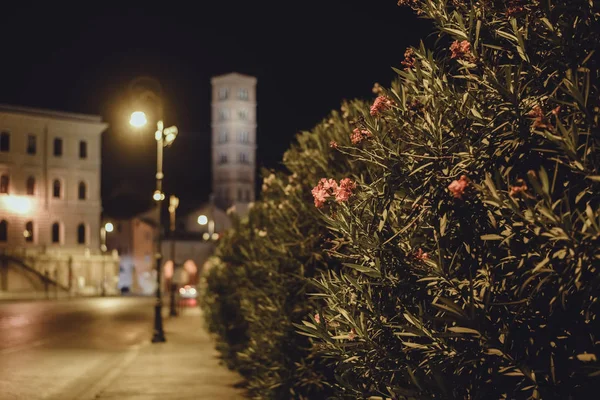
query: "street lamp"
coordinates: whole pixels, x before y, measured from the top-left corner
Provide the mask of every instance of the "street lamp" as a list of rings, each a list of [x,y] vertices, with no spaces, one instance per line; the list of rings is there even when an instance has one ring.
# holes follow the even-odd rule
[[[174,272],[176,267],[175,258],[175,238],[174,234],[176,227],[176,210],[179,205],[179,198],[171,194],[169,201],[170,224],[171,240],[171,258],[173,265],[173,275],[171,276],[170,295],[170,316],[177,316],[177,313],[175,305],[175,296],[176,284],[174,280]]]
[[[203,233],[203,238],[204,240],[208,240],[212,239],[215,240],[218,238],[218,234],[214,232],[215,230],[215,222],[212,218],[210,219],[205,215],[200,215],[197,220],[198,224],[203,226],[208,224],[208,232]]]
[[[101,293],[102,297],[106,295],[106,290],[105,285],[106,281],[105,260],[107,249],[107,233],[113,232],[114,228],[112,223],[109,222],[100,228],[101,240],[102,264],[102,274]]]
[[[161,274],[162,251],[161,246],[162,242],[161,237],[162,227],[161,216],[162,202],[165,198],[162,188],[162,182],[164,177],[163,170],[163,148],[171,145],[178,134],[178,130],[176,126],[164,127],[164,115],[162,95],[162,89],[159,82],[154,79],[146,77],[142,77],[133,81],[130,86],[131,91],[137,95],[139,100],[154,100],[158,106],[158,119],[156,125],[155,138],[157,145],[157,158],[156,189],[153,194],[153,199],[157,202],[158,212],[158,233],[156,241],[157,246],[156,261],[156,300],[154,318],[154,331],[152,339],[152,343],[163,342],[167,341],[164,334],[162,316]],[[140,128],[146,125],[148,121],[145,113],[141,111],[136,111],[131,115],[130,124],[135,127]],[[159,90],[156,91],[144,87],[143,82],[155,84]]]

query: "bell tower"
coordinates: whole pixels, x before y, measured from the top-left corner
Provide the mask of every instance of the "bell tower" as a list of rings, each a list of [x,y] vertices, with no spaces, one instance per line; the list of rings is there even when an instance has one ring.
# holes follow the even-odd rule
[[[216,76],[211,79],[212,89],[212,112],[211,117],[212,139],[212,189],[215,205],[224,210],[234,205],[238,214],[246,214],[248,203],[255,200],[256,158],[256,90],[257,78],[237,73],[229,73],[224,75]]]

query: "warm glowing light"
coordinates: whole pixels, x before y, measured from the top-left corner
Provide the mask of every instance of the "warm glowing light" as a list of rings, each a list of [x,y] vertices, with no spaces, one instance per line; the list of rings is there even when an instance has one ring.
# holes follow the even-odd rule
[[[198,224],[202,225],[206,225],[208,223],[208,219],[207,216],[203,215],[200,215],[198,218]]]
[[[212,239],[215,240],[217,240],[219,238],[219,234],[217,233],[213,233],[212,235]]]
[[[32,207],[32,204],[30,199],[26,197],[22,196],[6,195],[8,196],[1,196],[0,198],[5,208],[12,212],[20,214],[26,214],[30,212]]]
[[[114,228],[113,224],[109,222],[105,224],[105,228],[106,232],[113,232]]]
[[[185,295],[186,290],[184,288],[180,288],[179,291],[179,293],[183,295],[184,293]]]
[[[31,235],[31,233],[27,230],[26,230],[23,232],[23,236],[26,238],[30,237]]]
[[[173,134],[168,134],[165,139],[166,143],[168,144],[172,143],[175,139],[175,135]]]
[[[203,237],[204,240],[208,240],[210,238],[210,234],[206,232],[205,232],[202,237]]]
[[[145,113],[141,111],[135,111],[137,112],[133,112],[130,118],[130,124],[135,127],[141,127],[147,124],[147,119]]]
[[[153,199],[156,201],[164,200],[165,196],[164,193],[159,192],[161,191],[156,190],[153,195]]]

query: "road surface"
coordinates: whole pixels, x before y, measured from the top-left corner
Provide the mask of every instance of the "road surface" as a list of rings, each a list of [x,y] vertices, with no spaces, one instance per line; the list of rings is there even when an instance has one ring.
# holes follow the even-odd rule
[[[93,398],[103,383],[115,378],[120,366],[133,359],[141,346],[152,337],[154,300],[150,298],[108,298],[69,299],[52,301],[8,302],[0,303],[0,400],[30,400],[45,399],[76,400]]]

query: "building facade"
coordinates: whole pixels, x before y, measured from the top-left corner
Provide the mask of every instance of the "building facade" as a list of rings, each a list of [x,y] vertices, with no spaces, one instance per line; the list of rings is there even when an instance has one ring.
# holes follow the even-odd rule
[[[120,259],[118,288],[123,292],[129,292],[137,294],[152,295],[156,288],[156,275],[155,264],[157,221],[153,214],[155,210],[127,219],[108,219],[104,222],[112,222],[114,231],[107,233],[106,242],[108,249],[116,251]]]
[[[256,152],[257,145],[256,134],[257,123],[256,78],[238,73],[230,73],[212,78],[212,114],[211,118],[212,132],[212,187],[216,206],[224,210],[232,206],[240,213],[245,213],[248,203],[253,202],[255,198]]]
[[[106,267],[106,263],[100,251],[100,230],[101,202],[100,191],[101,135],[109,126],[98,116],[61,112],[14,106],[0,105],[0,251],[5,254],[22,255],[36,265],[35,256],[43,254],[71,260],[70,277],[76,280],[79,287],[89,286],[92,280],[97,278],[94,271],[81,270],[79,276],[75,272],[80,269],[92,268],[94,257]]]

